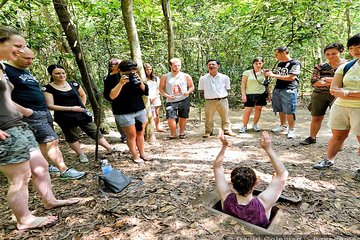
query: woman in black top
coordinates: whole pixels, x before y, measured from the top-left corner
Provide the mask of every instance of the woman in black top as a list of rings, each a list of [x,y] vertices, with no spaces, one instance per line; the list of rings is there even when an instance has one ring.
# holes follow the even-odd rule
[[[104,92],[104,97],[112,102],[112,109],[116,122],[125,130],[127,138],[127,144],[131,153],[132,153],[134,162],[139,163],[150,160],[152,160],[145,155],[144,148],[144,131],[147,122],[145,106],[142,97],[144,95],[148,96],[149,90],[147,85],[141,80],[137,74],[137,64],[131,60],[124,60],[119,65],[120,75],[121,75],[120,79],[115,77],[113,78],[109,78],[105,81]],[[137,152],[138,149],[139,155]]]
[[[69,145],[79,156],[79,161],[83,163],[89,162],[87,158],[80,146],[79,140],[78,127],[79,127],[89,136],[94,140],[96,137],[96,126],[91,117],[91,113],[85,108],[86,99],[86,95],[82,87],[77,82],[66,82],[66,74],[64,68],[59,65],[50,65],[48,68],[48,72],[51,77],[51,83],[46,85],[44,91],[47,106],[50,110],[54,110],[54,119],[58,124],[62,130]],[[112,152],[113,148],[101,134],[99,137],[99,144],[105,148],[110,152]]]

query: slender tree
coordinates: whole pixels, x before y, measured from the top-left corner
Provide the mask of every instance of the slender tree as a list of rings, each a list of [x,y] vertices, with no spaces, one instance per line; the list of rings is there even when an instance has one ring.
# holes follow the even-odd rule
[[[89,70],[88,66],[86,62],[80,39],[77,33],[76,28],[72,21],[68,10],[67,5],[65,0],[53,0],[53,4],[58,17],[69,44],[72,51],[75,56],[76,62],[81,73],[82,81],[87,92],[88,98],[91,104],[92,108],[94,112],[95,118],[98,127],[98,129],[101,123],[101,107],[99,99],[99,94],[97,97],[96,93],[98,93],[98,89],[91,76]],[[96,160],[98,156],[98,143],[96,140]]]
[[[172,24],[171,13],[169,4],[169,0],[162,0],[162,8],[165,19],[165,24],[167,32],[168,44],[168,61],[170,61],[170,59],[174,58],[174,53],[175,49],[174,44],[174,34]]]
[[[140,77],[146,81],[146,77],[145,72],[143,68],[143,64],[141,54],[141,50],[138,36],[135,22],[133,13],[133,9],[132,0],[121,0],[121,6],[123,17],[124,22],[127,34],[130,47],[131,56],[132,60],[136,62],[138,66],[138,72],[140,73]],[[147,117],[148,123],[145,130],[145,141],[155,141],[154,126],[149,98],[145,96],[143,99],[146,107]]]

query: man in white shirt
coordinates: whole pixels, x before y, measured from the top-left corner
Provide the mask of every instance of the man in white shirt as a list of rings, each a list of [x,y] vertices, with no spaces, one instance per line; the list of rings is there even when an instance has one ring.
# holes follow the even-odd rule
[[[206,117],[205,122],[205,132],[202,138],[207,138],[213,134],[214,121],[214,116],[215,112],[219,113],[221,120],[221,126],[223,130],[225,135],[236,136],[236,134],[231,131],[231,124],[229,118],[229,106],[227,96],[228,98],[228,91],[230,88],[230,79],[228,76],[218,72],[220,65],[219,61],[215,59],[211,59],[207,61],[208,73],[200,78],[199,81],[198,89],[204,93],[205,103],[205,113]]]

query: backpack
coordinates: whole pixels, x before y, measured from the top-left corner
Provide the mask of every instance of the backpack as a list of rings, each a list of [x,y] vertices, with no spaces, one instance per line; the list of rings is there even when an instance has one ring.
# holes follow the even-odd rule
[[[343,70],[343,76],[348,72],[351,67],[355,64],[358,59],[355,59],[351,61],[346,64]]]

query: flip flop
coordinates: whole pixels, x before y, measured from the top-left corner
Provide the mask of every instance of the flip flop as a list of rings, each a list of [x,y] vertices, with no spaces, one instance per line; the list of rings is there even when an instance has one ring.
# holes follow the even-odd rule
[[[176,136],[170,136],[165,139],[167,140],[173,140],[177,138]]]
[[[75,198],[69,198],[71,199],[64,200],[62,201],[67,201],[62,204],[59,204],[54,206],[48,207],[43,207],[47,210],[48,210],[61,207],[68,206],[72,205],[77,204],[81,201],[81,199]]]
[[[180,139],[186,139],[188,137],[184,134],[181,134],[179,135]]]
[[[25,231],[33,230],[37,229],[41,229],[50,227],[54,225],[58,222],[58,218],[55,216],[50,216],[46,217],[39,217],[32,223],[30,224],[33,226],[29,226],[24,228],[17,229],[22,232]]]

